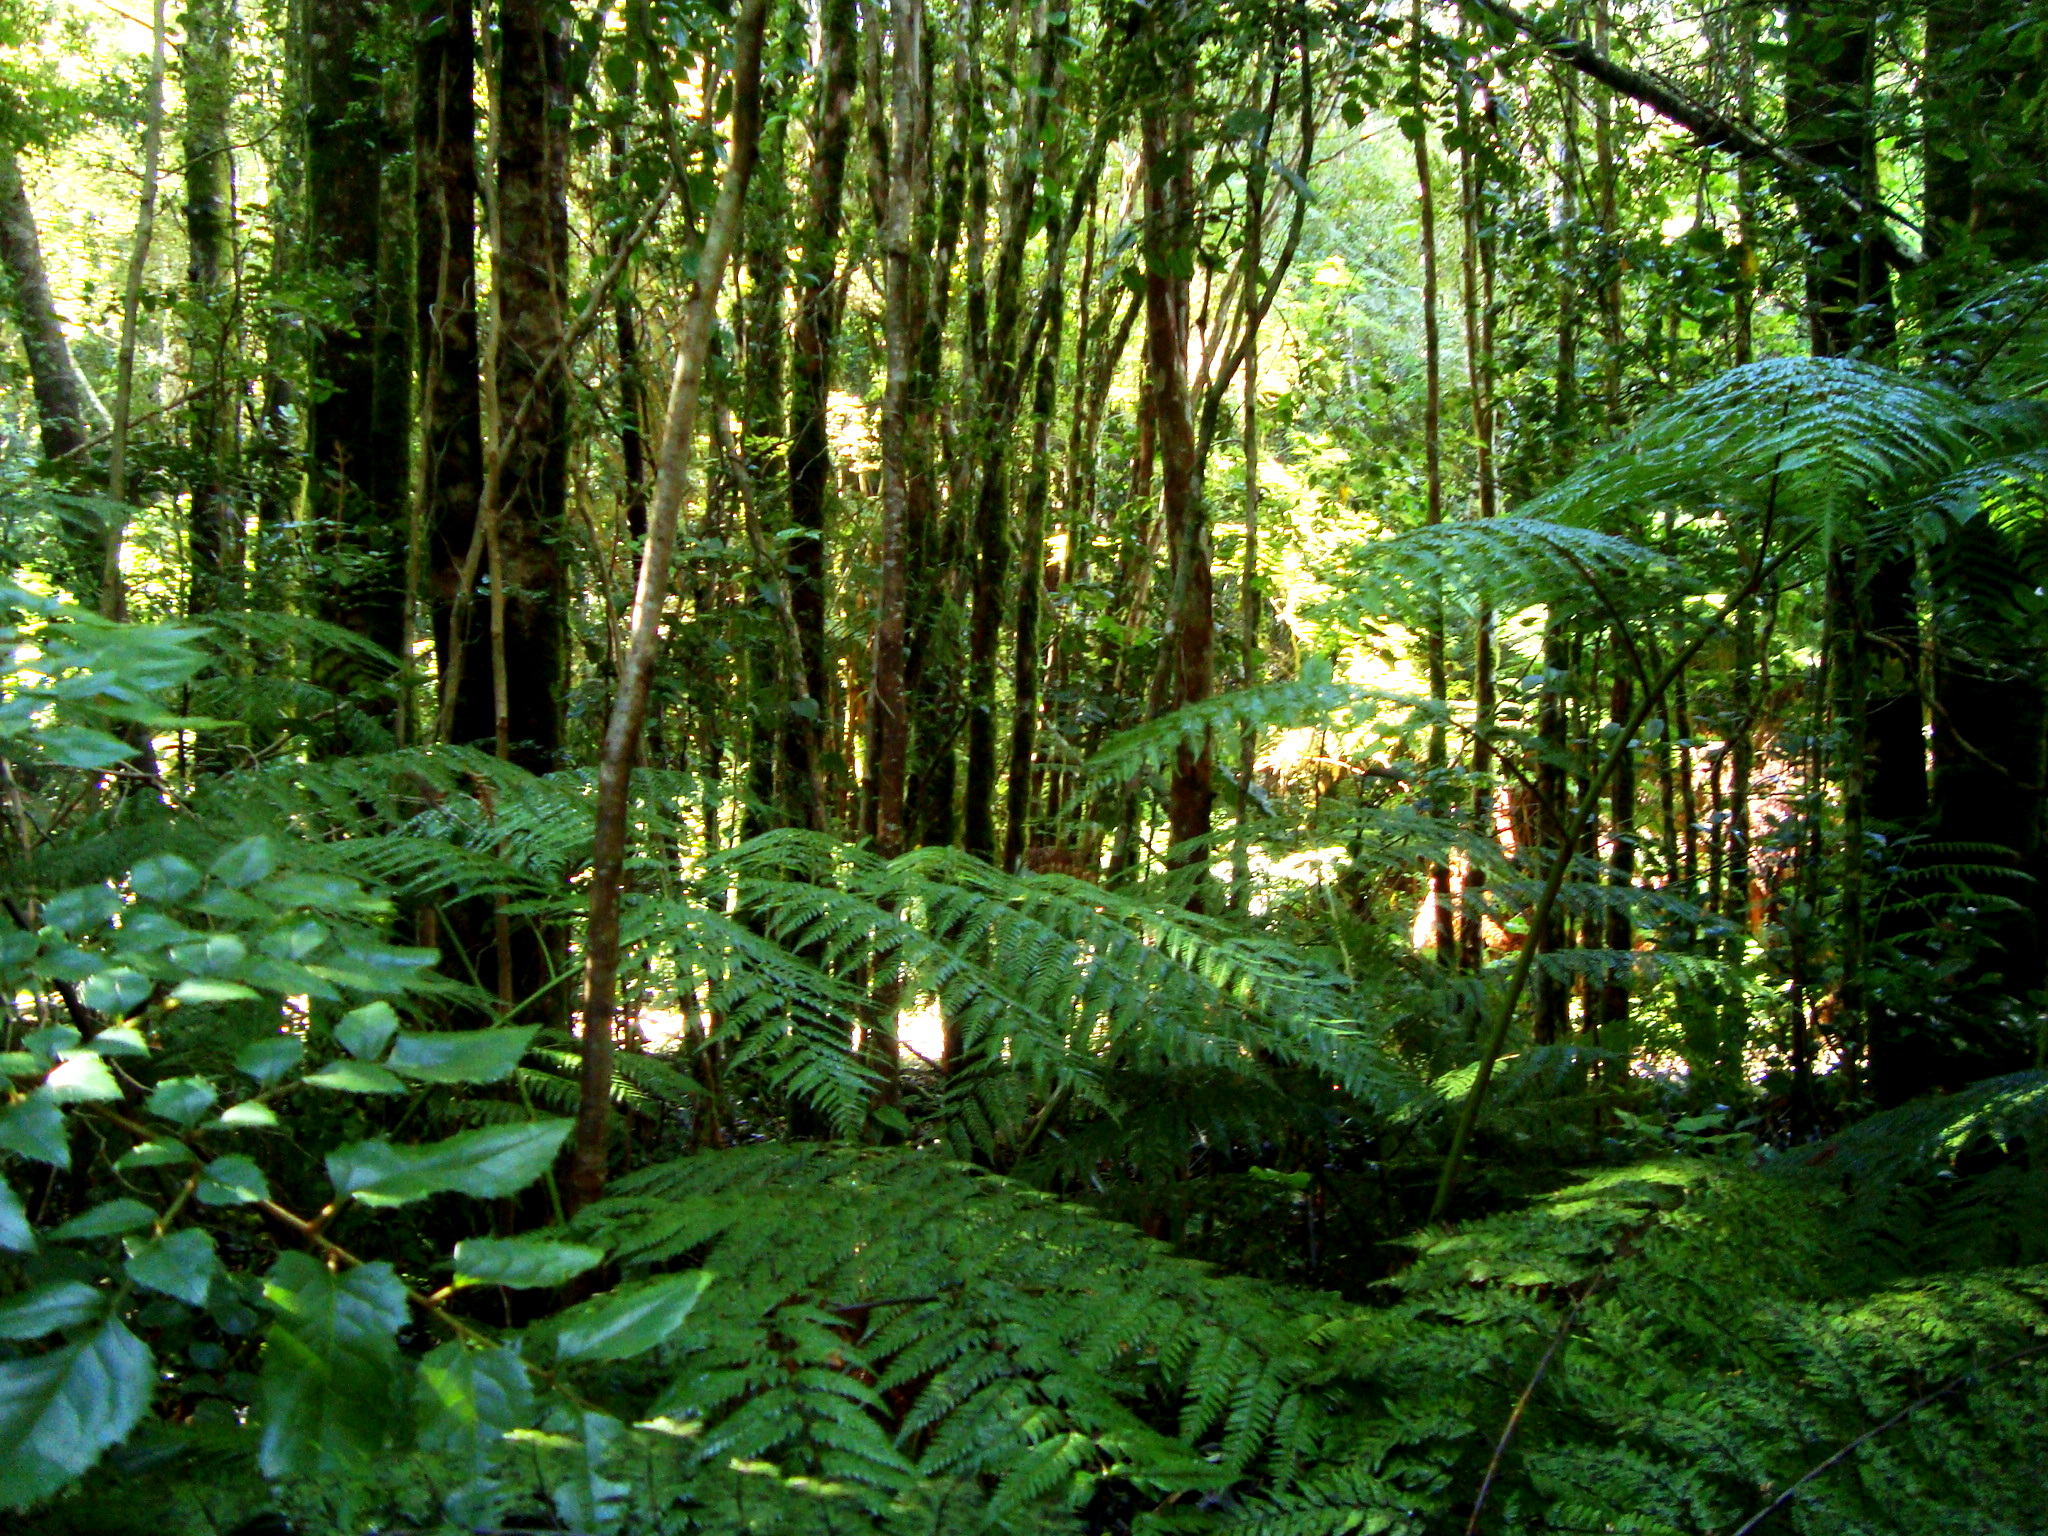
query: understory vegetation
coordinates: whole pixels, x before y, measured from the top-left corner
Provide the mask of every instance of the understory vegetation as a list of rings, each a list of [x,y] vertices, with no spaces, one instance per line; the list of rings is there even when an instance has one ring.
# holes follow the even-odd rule
[[[0,396],[0,1518],[25,1536],[968,1536],[1433,1536],[1458,1532],[2038,1536],[2048,1430],[2048,14],[1992,0],[1554,6],[800,0],[199,1],[150,15],[0,0],[0,256],[13,335]]]

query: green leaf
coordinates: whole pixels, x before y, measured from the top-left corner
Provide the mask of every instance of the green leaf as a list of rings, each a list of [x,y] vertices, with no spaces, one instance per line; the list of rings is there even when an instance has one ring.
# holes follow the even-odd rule
[[[130,872],[127,882],[135,895],[145,900],[168,903],[178,901],[197,889],[203,878],[196,866],[176,855],[160,855],[140,861]]]
[[[0,1146],[22,1157],[68,1170],[71,1162],[63,1113],[55,1097],[44,1090],[39,1090],[0,1112]]]
[[[496,1284],[517,1288],[543,1288],[557,1286],[603,1262],[604,1251],[594,1247],[527,1237],[467,1239],[457,1244],[454,1257],[457,1282]]]
[[[193,1124],[212,1107],[217,1098],[216,1089],[204,1079],[196,1077],[178,1077],[163,1081],[154,1089],[146,1103],[147,1110],[152,1114],[185,1126]]]
[[[573,1126],[569,1119],[549,1119],[526,1124],[487,1127],[424,1146],[395,1147],[379,1139],[356,1143],[329,1154],[325,1164],[338,1194],[353,1195],[367,1206],[397,1205],[443,1192],[457,1192],[480,1198],[498,1198],[520,1191],[547,1170]]]
[[[151,1354],[118,1320],[108,1320],[88,1339],[34,1358],[0,1363],[0,1505],[18,1509],[50,1495],[94,1464],[105,1450],[125,1439],[148,1408],[155,1376]]]
[[[147,1041],[136,1028],[123,1025],[104,1029],[83,1047],[87,1052],[104,1057],[146,1057],[150,1051]],[[106,976],[124,974],[120,972],[108,972],[87,982],[87,992],[91,990],[92,984]]]
[[[110,733],[73,725],[56,725],[36,732],[36,744],[51,761],[70,767],[88,769],[101,769],[113,766],[134,755],[135,750]]]
[[[372,1063],[343,1058],[336,1060],[317,1072],[309,1074],[302,1080],[306,1085],[337,1091],[365,1094],[391,1094],[407,1091],[404,1082],[383,1067]]]
[[[121,910],[121,900],[112,889],[103,884],[69,889],[50,897],[43,907],[42,917],[44,924],[68,936],[74,936],[107,925]]]
[[[476,1349],[452,1340],[431,1351],[420,1363],[415,1395],[419,1446],[424,1450],[453,1456],[475,1472],[507,1431],[524,1424],[532,1413],[532,1394],[525,1364],[514,1350],[503,1348]]]
[[[0,1250],[25,1253],[35,1251],[36,1239],[22,1203],[8,1181],[0,1178]]]
[[[363,1060],[374,1060],[381,1055],[399,1029],[399,1021],[389,1004],[379,1001],[358,1008],[345,1015],[334,1027],[334,1039],[353,1057]]]
[[[212,1234],[197,1228],[186,1228],[157,1239],[129,1239],[126,1244],[128,1256],[123,1271],[137,1284],[177,1298],[195,1306],[204,1305],[213,1275],[219,1267]]]
[[[132,968],[122,967],[98,973],[87,980],[81,990],[81,1000],[86,1006],[98,1011],[115,1014],[124,1013],[147,999],[154,987],[150,979]]]
[[[335,1274],[304,1253],[283,1254],[264,1281],[265,1298],[280,1315],[267,1334],[259,1395],[262,1432],[258,1459],[267,1477],[338,1470],[366,1462],[385,1449],[400,1418],[402,1375],[396,1333],[406,1320],[405,1289],[388,1263],[376,1262]]]
[[[184,1005],[202,1005],[253,1000],[260,995],[250,987],[236,982],[208,979],[190,979],[180,983],[171,994],[172,1000]]]
[[[121,1099],[123,1093],[103,1060],[95,1055],[79,1055],[61,1063],[49,1073],[44,1087],[55,1103],[98,1102],[114,1102]]]
[[[117,1171],[124,1172],[139,1168],[185,1164],[195,1160],[192,1151],[182,1143],[174,1140],[160,1139],[140,1143],[116,1160],[114,1165]]]
[[[620,1360],[636,1356],[664,1342],[680,1328],[713,1278],[707,1271],[693,1271],[659,1278],[601,1296],[570,1309],[559,1316],[556,1337],[558,1359],[565,1361],[597,1361]]]
[[[156,1220],[156,1213],[139,1200],[131,1200],[124,1196],[118,1200],[109,1200],[92,1208],[82,1216],[75,1216],[49,1235],[60,1243],[75,1242],[92,1237],[117,1237],[124,1232],[132,1232],[138,1227],[146,1227]]]
[[[269,1199],[269,1191],[264,1174],[249,1158],[238,1155],[228,1155],[216,1159],[207,1165],[196,1190],[197,1199],[210,1205],[246,1204]]]
[[[491,1083],[509,1078],[527,1049],[538,1026],[424,1034],[400,1032],[388,1058],[389,1068],[403,1076],[433,1083]]]
[[[239,968],[248,958],[247,946],[235,934],[217,933],[198,941],[173,946],[166,954],[170,963],[200,977],[225,977]]]
[[[209,875],[230,887],[240,889],[265,878],[275,870],[277,862],[274,846],[267,837],[256,836],[234,845],[217,857],[209,868]]]
[[[297,1064],[304,1054],[304,1043],[296,1036],[280,1035],[263,1039],[244,1047],[235,1058],[236,1068],[266,1087],[278,1081]]]
[[[213,1125],[221,1129],[233,1130],[254,1129],[274,1129],[280,1125],[279,1117],[269,1106],[258,1102],[251,1101],[232,1105],[220,1115]]]
[[[60,1281],[44,1285],[0,1305],[0,1338],[12,1340],[31,1340],[90,1321],[104,1311],[106,1296],[94,1287],[78,1281]]]

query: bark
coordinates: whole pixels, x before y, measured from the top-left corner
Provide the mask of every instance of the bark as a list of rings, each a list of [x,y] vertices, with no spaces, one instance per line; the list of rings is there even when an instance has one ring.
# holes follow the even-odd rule
[[[776,113],[776,88],[764,83],[762,111],[766,123],[757,172],[751,186],[743,260],[748,285],[740,309],[741,458],[748,481],[745,493],[774,569],[762,564],[755,572],[746,659],[749,676],[749,793],[743,816],[743,838],[765,830],[777,806],[776,769],[783,739],[794,724],[797,680],[781,675],[775,616],[762,612],[762,591],[775,592],[783,576],[772,537],[784,526],[785,417],[784,412],[784,306],[788,244],[784,122]]]
[[[1214,664],[1213,563],[1207,514],[1199,494],[1187,372],[1189,281],[1194,262],[1194,194],[1186,115],[1180,105],[1177,72],[1164,100],[1148,102],[1141,127],[1146,190],[1146,359],[1157,440],[1161,506],[1173,578],[1164,644],[1170,648],[1175,682],[1168,697],[1175,708],[1198,703],[1211,696]],[[1200,872],[1206,868],[1213,798],[1213,745],[1206,730],[1201,741],[1178,746],[1168,794],[1170,865]],[[1195,910],[1207,905],[1207,879],[1198,873],[1187,901]]]
[[[387,330],[381,289],[382,176],[386,147],[381,91],[363,56],[379,20],[373,0],[308,0],[305,11],[307,74],[307,265],[335,288],[336,318],[316,331],[310,367],[313,383],[308,432],[309,510],[315,529],[319,615],[396,654],[403,645],[406,532],[404,509],[406,447],[385,434],[396,427],[379,412],[379,340]],[[315,661],[320,682],[372,716],[389,720],[395,704],[390,671],[349,653],[329,652]]]
[[[920,0],[893,0],[891,14],[894,54],[890,92],[892,134],[890,172],[884,218],[886,383],[881,412],[882,520],[872,680],[868,709],[875,851],[888,859],[906,848],[905,805],[909,740],[906,677],[910,478],[914,468],[910,434],[910,387],[915,358],[918,272],[915,245],[920,179],[916,174],[924,125],[921,119],[920,64],[923,11]]]
[[[1624,1052],[1631,1043],[1626,1033],[1631,1003],[1630,973],[1626,959],[1635,945],[1633,921],[1625,900],[1616,900],[1605,914],[1603,945],[1613,957],[1597,997],[1591,1028],[1595,1046]],[[1612,842],[1608,881],[1613,891],[1624,898],[1633,888],[1636,860],[1636,760],[1633,750],[1623,750],[1612,779],[1609,817]],[[1621,653],[1621,637],[1617,634],[1616,663],[1610,696],[1609,723],[1617,731],[1625,729],[1634,712],[1634,678]],[[1608,1066],[1609,1081],[1618,1082],[1628,1074],[1625,1056]]]
[[[493,378],[503,482],[490,527],[492,668],[485,677],[465,671],[464,687],[490,685],[494,736],[501,754],[537,773],[560,766],[567,667],[567,585],[564,561],[567,443],[567,382],[561,360],[567,271],[567,99],[562,26],[545,0],[508,0],[499,11],[495,191]]]
[[[641,562],[620,674],[609,713],[599,769],[592,852],[591,902],[584,947],[585,969],[580,1091],[570,1191],[579,1207],[600,1195],[607,1177],[621,906],[632,775],[660,651],[661,625],[680,512],[690,478],[697,405],[716,318],[719,287],[739,228],[760,134],[759,93],[762,39],[768,0],[745,0],[734,20],[733,111],[725,174],[697,259],[660,438],[646,549]]]
[[[1023,378],[1032,359],[1016,342],[1023,309],[1023,266],[1054,81],[1059,28],[1043,22],[1038,39],[1037,85],[1029,94],[1004,198],[1004,232],[993,287],[993,318],[972,446],[983,462],[973,525],[974,565],[967,684],[965,794],[962,843],[968,852],[992,861],[996,855],[994,800],[997,772],[994,708],[996,668],[1004,606],[1004,582],[1009,556],[1009,441]]]
[[[427,585],[438,674],[444,688],[455,685],[451,739],[470,742],[489,739],[495,732],[488,683],[491,667],[488,635],[472,626],[460,666],[455,662],[455,611],[466,553],[476,535],[483,471],[476,251],[475,42],[473,0],[439,0],[416,16],[414,139],[417,334],[419,339],[421,471],[419,517],[427,548]]]
[[[37,411],[41,449],[46,460],[64,462],[73,473],[86,469],[80,457],[91,441],[89,388],[76,365],[51,291],[34,213],[15,153],[0,154],[0,264],[4,264],[12,301],[12,312],[22,336]],[[80,605],[90,607],[97,603],[104,559],[102,543],[95,530],[65,522],[65,584]]]
[[[828,494],[831,470],[827,417],[838,309],[835,294],[856,66],[856,0],[825,0],[820,11],[821,50],[810,136],[809,201],[794,274],[796,305],[791,346],[788,469],[789,512],[794,535],[788,547],[791,609],[800,640],[806,688],[819,713],[810,722],[796,721],[781,743],[789,783],[799,789],[810,784],[824,750],[825,711],[828,707],[825,619],[830,582],[828,559]],[[825,806],[791,804],[791,820],[822,828]]]
[[[183,76],[186,116],[184,139],[188,293],[194,309],[188,344],[192,400],[187,417],[187,442],[192,466],[189,484],[188,542],[190,575],[186,610],[194,616],[237,606],[242,592],[240,515],[231,495],[229,457],[235,424],[229,374],[235,316],[231,307],[233,166],[229,128],[234,13],[231,0],[193,0],[184,12]]]
[[[110,442],[108,493],[118,519],[125,519],[128,493],[126,460],[133,402],[134,369],[142,291],[153,236],[161,161],[165,51],[165,0],[154,0],[151,67],[146,96],[142,184],[125,283],[116,370],[116,393]],[[101,613],[116,620],[126,619],[126,596],[120,556],[125,523],[117,521],[106,529],[99,593]]]
[[[1239,580],[1240,686],[1255,687],[1261,670],[1259,638],[1263,604],[1258,585],[1259,485],[1258,347],[1263,310],[1259,298],[1268,151],[1273,109],[1277,104],[1278,74],[1276,70],[1275,93],[1257,137],[1246,176],[1246,215],[1241,290],[1243,309],[1243,391],[1241,409],[1241,454],[1243,461],[1243,534]],[[1230,907],[1238,912],[1247,909],[1251,892],[1250,839],[1253,776],[1256,763],[1257,731],[1249,725],[1240,733],[1235,835]]]
[[[1441,453],[1441,342],[1439,318],[1439,282],[1434,183],[1423,67],[1424,38],[1422,0],[1416,0],[1413,16],[1412,88],[1417,119],[1412,148],[1416,174],[1422,290],[1424,389],[1423,423],[1426,526],[1435,527],[1443,520],[1443,483]],[[1431,861],[1429,872],[1432,934],[1436,961],[1447,968],[1456,962],[1457,937],[1450,895],[1452,870],[1441,855]],[[1427,683],[1432,701],[1439,709],[1447,709],[1444,615],[1440,591],[1431,613],[1425,637]],[[1433,811],[1447,762],[1446,725],[1440,720],[1431,727],[1427,749]]]
[[[1493,288],[1494,242],[1491,220],[1483,204],[1484,185],[1473,145],[1480,115],[1469,93],[1462,95],[1461,212],[1463,227],[1461,274],[1468,383],[1474,442],[1477,511],[1482,520],[1494,517],[1496,498],[1493,457]],[[1473,835],[1484,844],[1496,844],[1495,788],[1490,777],[1493,755],[1490,735],[1495,719],[1495,672],[1492,612],[1483,603],[1476,612],[1473,633],[1474,736],[1469,761],[1475,784],[1472,806]],[[1460,964],[1467,971],[1477,972],[1484,963],[1483,895],[1487,874],[1483,854],[1470,859],[1461,886]]]
[[[1571,673],[1570,632],[1564,620],[1552,615],[1546,624],[1543,643],[1543,676],[1539,708],[1536,772],[1536,866],[1555,879],[1558,868],[1570,869],[1574,840],[1567,835],[1566,794],[1569,743],[1568,695]],[[1534,1039],[1538,1045],[1555,1044],[1568,1038],[1569,982],[1540,963],[1534,978]],[[1533,922],[1524,943],[1544,957],[1567,947],[1567,925],[1553,909],[1540,924]]]
[[[1064,298],[1058,275],[1066,252],[1058,248],[1048,255],[1049,311],[1045,343],[1038,362],[1033,405],[1032,459],[1026,480],[1022,521],[1014,651],[1014,710],[1010,746],[1003,867],[1013,873],[1021,869],[1029,838],[1030,808],[1042,647],[1037,630],[1045,584],[1045,520],[1051,470],[1051,427],[1054,414]]]

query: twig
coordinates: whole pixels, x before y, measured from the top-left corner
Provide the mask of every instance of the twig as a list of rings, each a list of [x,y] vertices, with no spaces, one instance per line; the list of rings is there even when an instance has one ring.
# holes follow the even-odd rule
[[[2048,1343],[2015,1352],[1990,1365],[1967,1370],[1904,1406],[1889,1418],[1848,1442],[1827,1458],[1810,1469],[1733,1532],[1731,1536],[1747,1536],[1772,1514],[1793,1498],[1802,1487],[1821,1476],[1850,1456],[1864,1444],[1896,1426],[1921,1407],[1951,1393],[1979,1374],[1999,1370],[2030,1357],[2048,1353]]]
[[[1484,1507],[1507,1450],[1542,1378],[1560,1346],[1569,1335],[1581,1310],[1607,1276],[1603,1270],[1583,1288],[1559,1325],[1517,1401],[1498,1440],[1475,1498],[1471,1515],[1466,1528],[1466,1536],[1476,1536]]]

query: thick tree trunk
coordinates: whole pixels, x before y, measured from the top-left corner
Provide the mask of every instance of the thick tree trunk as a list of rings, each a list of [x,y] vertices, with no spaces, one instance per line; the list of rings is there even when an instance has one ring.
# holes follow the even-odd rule
[[[403,644],[407,537],[404,506],[406,443],[383,436],[379,408],[379,338],[386,328],[380,287],[381,175],[386,157],[382,97],[364,52],[378,22],[378,7],[369,0],[308,0],[306,8],[308,267],[335,287],[337,318],[314,335],[308,438],[311,513],[320,557],[315,582],[321,616],[396,654]],[[394,718],[391,673],[338,651],[319,658],[316,672],[324,684],[376,718]]]
[[[561,359],[567,272],[567,94],[563,73],[565,41],[556,14],[543,0],[508,0],[499,11],[493,376],[500,433],[518,416],[525,424],[514,440],[497,445],[505,463],[493,542],[491,621],[493,668],[477,681],[491,686],[494,734],[502,752],[536,773],[559,767],[568,661],[564,544],[567,453],[567,386]]]
[[[492,738],[490,636],[480,625],[469,624],[460,667],[454,662],[454,615],[464,562],[476,531],[483,476],[476,244],[475,46],[473,0],[439,0],[416,16],[414,144],[417,332],[419,340],[421,473],[419,518],[427,546],[428,596],[438,671],[444,688],[459,675],[450,735],[459,742]]]
[[[13,315],[22,335],[37,410],[41,449],[46,460],[65,462],[72,473],[84,472],[83,451],[90,440],[91,396],[70,349],[50,287],[33,210],[15,153],[0,154],[0,260],[9,282]],[[97,604],[104,557],[102,542],[95,530],[65,524],[65,584],[79,604],[90,607]]]
[[[1173,578],[1165,643],[1170,648],[1174,682],[1168,697],[1175,708],[1198,703],[1211,696],[1214,667],[1213,562],[1207,514],[1197,487],[1196,453],[1187,374],[1189,278],[1194,262],[1194,196],[1185,116],[1177,102],[1154,100],[1145,111],[1141,133],[1147,220],[1145,252],[1147,370],[1157,435],[1161,504]],[[1170,864],[1200,872],[1206,870],[1213,798],[1213,745],[1205,731],[1202,741],[1178,746],[1168,792]],[[1187,901],[1198,910],[1207,904],[1207,875],[1199,872]]]

